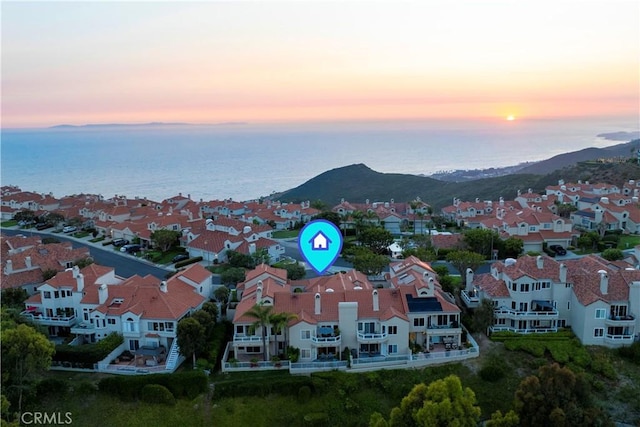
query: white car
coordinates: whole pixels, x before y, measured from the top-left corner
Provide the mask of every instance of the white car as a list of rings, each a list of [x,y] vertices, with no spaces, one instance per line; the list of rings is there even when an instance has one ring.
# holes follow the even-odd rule
[[[77,227],[73,226],[65,226],[62,231],[64,232],[62,233],[69,233],[77,231]]]

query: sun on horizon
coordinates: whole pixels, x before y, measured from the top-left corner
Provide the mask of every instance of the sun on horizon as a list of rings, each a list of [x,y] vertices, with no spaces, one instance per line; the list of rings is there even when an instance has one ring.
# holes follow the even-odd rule
[[[515,116],[513,115],[508,115],[506,119],[508,121],[513,121],[515,120]]]

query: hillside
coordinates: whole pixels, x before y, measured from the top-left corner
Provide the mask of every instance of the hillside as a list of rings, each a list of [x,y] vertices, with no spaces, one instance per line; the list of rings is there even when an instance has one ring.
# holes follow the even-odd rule
[[[297,187],[275,195],[279,200],[293,202],[305,200],[321,200],[330,205],[338,204],[342,198],[354,202],[363,202],[367,199],[374,201],[387,201],[391,199],[398,201],[409,201],[419,197],[430,204],[437,210],[452,203],[452,198],[457,197],[463,200],[474,200],[478,197],[482,200],[498,200],[501,196],[507,199],[514,199],[518,190],[525,191],[530,188],[537,192],[543,192],[546,186],[556,184],[560,178],[568,182],[577,180],[612,183],[619,186],[630,179],[640,179],[640,167],[635,163],[610,163],[582,162],[573,166],[567,167],[542,176],[533,174],[517,174],[458,183],[439,181],[431,178],[405,174],[389,174],[377,172],[362,164],[356,164],[334,169],[323,173]]]
[[[640,138],[629,142],[602,148],[588,148],[573,152],[561,154],[540,162],[534,164],[521,169],[517,173],[526,174],[537,174],[539,175],[548,174],[562,168],[568,167],[577,163],[602,158],[629,157],[631,153],[640,147]]]

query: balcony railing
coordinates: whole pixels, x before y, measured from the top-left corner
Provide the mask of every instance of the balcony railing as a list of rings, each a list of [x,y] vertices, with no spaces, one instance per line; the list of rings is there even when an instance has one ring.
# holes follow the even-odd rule
[[[490,327],[491,331],[494,332],[503,331],[507,331],[524,334],[533,333],[538,333],[557,332],[559,328],[555,327],[539,327],[525,328],[521,329],[507,326],[501,326],[495,325]]]
[[[86,322],[81,323],[74,326],[70,329],[70,332],[74,334],[85,334],[83,335],[94,333],[96,328],[94,324]]]
[[[605,324],[609,326],[616,326],[620,327],[627,326],[631,326],[635,324],[635,316],[631,315],[624,316],[610,316],[605,320]]]
[[[505,307],[501,307],[494,310],[494,314],[498,317],[504,317],[516,319],[521,320],[527,319],[546,318],[552,318],[560,316],[556,310],[542,311],[519,311],[511,309]]]
[[[311,339],[312,343],[316,344],[317,345],[332,345],[330,346],[336,345],[340,345],[341,341],[341,335],[336,335],[338,336],[330,336],[324,337],[312,336]]]
[[[45,325],[60,326],[72,326],[76,324],[76,315],[66,316],[45,316],[41,314],[36,314],[29,312],[23,311],[21,314],[22,316],[35,322],[39,324]]]
[[[461,293],[461,297],[463,301],[468,308],[475,308],[479,306],[480,304],[480,300],[477,292],[473,292],[467,293],[467,291],[462,289]]]
[[[605,341],[607,341],[611,343],[632,343],[634,340],[634,334],[620,335],[605,334]]]
[[[368,343],[373,342],[378,342],[386,340],[388,338],[388,334],[386,333],[368,333],[358,332],[357,334],[357,338],[358,342]]]
[[[244,343],[248,342],[253,343],[260,343],[262,342],[262,338],[261,336],[253,335],[249,336],[243,335],[239,335],[235,334],[234,337],[233,341],[236,342],[240,342]]]

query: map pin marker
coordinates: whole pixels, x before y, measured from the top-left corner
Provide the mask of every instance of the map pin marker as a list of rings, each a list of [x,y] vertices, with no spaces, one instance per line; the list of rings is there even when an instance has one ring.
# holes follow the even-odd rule
[[[298,241],[298,245],[300,252],[308,264],[316,271],[318,275],[322,275],[327,269],[331,267],[341,253],[343,242],[342,234],[338,227],[330,221],[319,219],[307,223],[302,229],[299,235]]]

